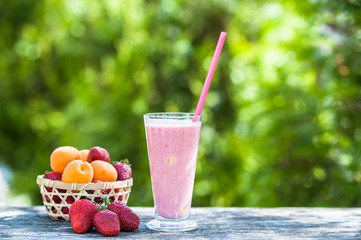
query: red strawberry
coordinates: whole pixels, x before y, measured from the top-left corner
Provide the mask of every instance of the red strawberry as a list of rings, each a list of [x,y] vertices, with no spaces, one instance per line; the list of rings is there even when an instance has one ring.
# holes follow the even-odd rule
[[[58,195],[53,195],[52,199],[53,199],[54,202],[59,204],[59,202],[60,204],[62,200],[61,199]],[[60,193],[65,193],[66,191],[67,190],[61,189],[57,189],[56,187],[56,190]],[[69,203],[68,200],[67,202]],[[48,188],[47,190],[49,190]]]
[[[53,172],[48,172],[44,174],[44,177],[48,179],[56,181],[57,179],[57,181],[61,181],[62,177],[62,174],[61,173]],[[48,192],[52,192],[52,188],[50,187],[45,187]]]
[[[109,210],[117,214],[120,223],[120,227],[122,231],[133,231],[139,228],[140,220],[138,216],[124,203],[120,201],[116,201],[110,204],[109,203],[108,210]]]
[[[105,194],[109,194],[111,190],[112,189],[104,189],[100,191],[102,192],[100,193]],[[99,180],[94,180],[91,182],[96,183],[103,183],[103,181]],[[94,191],[93,192],[94,194]]]
[[[52,198],[55,203],[61,203],[61,198],[59,196],[55,195],[54,194],[53,198]]]
[[[87,190],[85,191],[89,194],[93,194],[94,192],[94,190]]]
[[[46,202],[50,203],[50,199],[48,195],[45,195],[45,198]]]
[[[60,193],[64,193],[68,190],[62,189],[58,189],[57,187],[57,191]]]
[[[68,196],[66,199],[66,201],[69,205],[70,204],[74,203],[75,199],[71,196]]]
[[[94,198],[94,200],[95,202],[100,204],[103,203],[103,199],[101,197],[98,197]]]
[[[110,162],[110,159],[109,154],[106,149],[99,147],[94,147],[90,149],[88,154],[87,161],[88,162],[90,163],[95,160],[102,160],[108,162]]]
[[[67,207],[62,207],[61,209],[62,213],[67,214],[69,213],[69,208]]]
[[[116,168],[118,175],[117,180],[120,181],[130,179],[132,175],[132,171],[131,167],[127,164],[126,163],[122,163],[118,162],[119,163],[115,163],[114,166]]]
[[[106,236],[115,236],[119,234],[120,230],[120,225],[118,217],[114,212],[107,210],[102,210],[104,211],[97,212],[94,216],[92,220],[92,223],[97,231],[103,235]]]
[[[54,208],[56,207],[52,207],[51,209],[54,214],[58,213],[56,212],[58,211]]]
[[[111,190],[112,189],[104,189],[100,191],[103,193],[101,194],[109,194]]]
[[[69,212],[69,219],[70,219],[73,230],[78,233],[84,233],[88,231],[91,228],[92,224],[92,220],[93,216],[97,213],[98,207],[97,205],[86,199],[82,199],[77,201],[71,205]]]
[[[45,173],[44,177],[51,180],[56,180],[61,181],[62,179],[62,174],[57,172],[47,172],[49,173]]]

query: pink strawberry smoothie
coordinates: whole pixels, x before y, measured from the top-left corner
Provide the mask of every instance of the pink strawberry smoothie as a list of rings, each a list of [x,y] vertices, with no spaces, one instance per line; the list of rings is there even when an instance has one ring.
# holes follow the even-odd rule
[[[151,177],[154,201],[156,210],[159,216],[169,219],[179,219],[187,217],[190,212],[195,174],[199,141],[201,126],[201,122],[193,122],[190,120],[185,121],[173,120],[151,120],[146,125],[146,130],[148,150]]]

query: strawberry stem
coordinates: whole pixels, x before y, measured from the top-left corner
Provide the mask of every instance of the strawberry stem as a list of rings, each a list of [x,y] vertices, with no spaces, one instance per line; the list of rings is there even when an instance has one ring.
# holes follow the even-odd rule
[[[100,211],[107,210],[107,206],[103,205],[100,205],[99,203],[98,212]]]
[[[106,196],[102,199],[104,199],[104,203],[107,207],[110,203],[110,201],[108,197]]]
[[[112,163],[113,165],[119,162],[120,163],[126,164],[131,167],[131,165],[128,159],[122,159],[124,160],[116,161],[112,161]]]

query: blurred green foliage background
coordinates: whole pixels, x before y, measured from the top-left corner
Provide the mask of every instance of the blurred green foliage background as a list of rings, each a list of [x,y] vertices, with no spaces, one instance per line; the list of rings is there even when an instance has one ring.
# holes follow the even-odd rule
[[[58,146],[69,145],[82,149],[99,145],[109,150],[112,160],[127,158],[132,162],[134,183],[129,201],[129,206],[153,206],[150,178],[143,120],[143,113],[165,111],[194,111],[220,32],[225,30],[228,34],[203,111],[204,118],[200,143],[193,201],[193,206],[250,206],[257,207],[292,206],[360,206],[361,202],[361,90],[361,1],[336,1],[314,0],[303,1],[199,0],[192,1],[180,0],[146,1],[86,0],[15,0],[0,2],[0,165],[9,184],[9,196],[29,195],[30,204],[41,204],[41,197],[35,181],[37,175],[50,168],[49,155]],[[4,202],[11,205],[11,199]]]

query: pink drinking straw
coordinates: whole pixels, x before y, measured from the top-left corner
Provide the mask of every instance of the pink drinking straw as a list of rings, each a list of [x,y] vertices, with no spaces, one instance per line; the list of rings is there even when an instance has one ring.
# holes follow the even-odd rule
[[[213,77],[218,61],[227,33],[225,32],[221,32],[211,63],[207,74],[199,100],[196,109],[194,116],[199,116],[201,113],[207,94]],[[198,120],[198,118],[193,118],[193,122]]]

